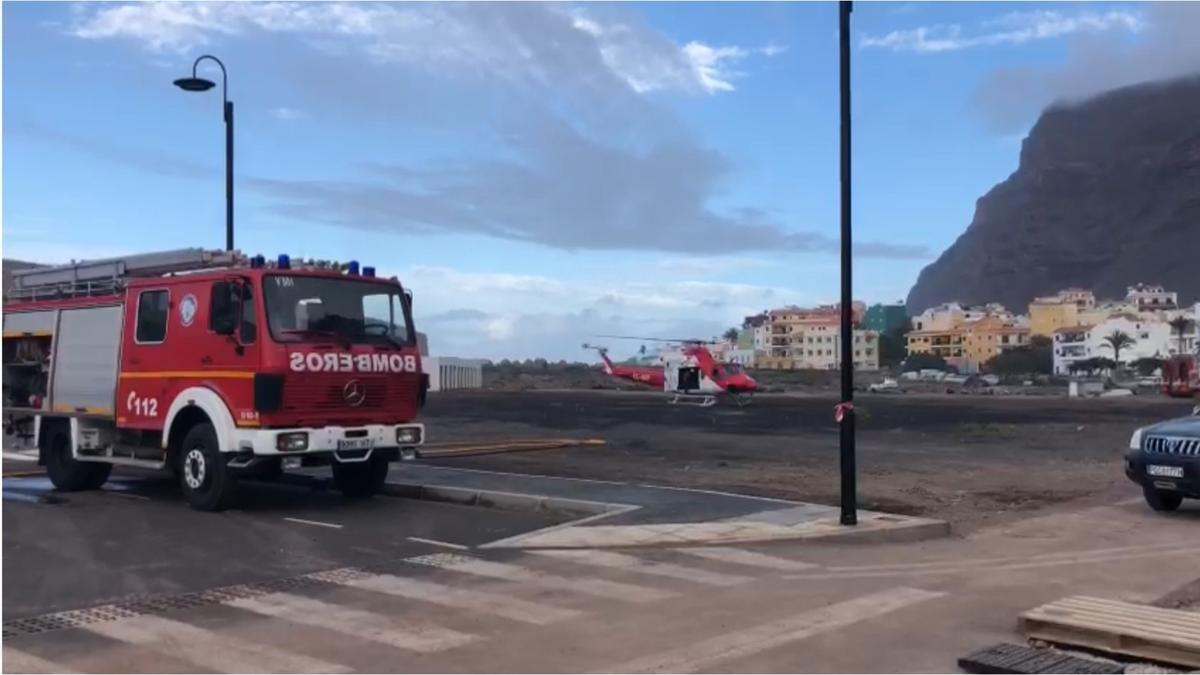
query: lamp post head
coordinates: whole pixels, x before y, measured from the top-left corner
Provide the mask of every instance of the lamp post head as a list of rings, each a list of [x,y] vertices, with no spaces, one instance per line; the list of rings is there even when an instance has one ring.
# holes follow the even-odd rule
[[[174,84],[185,91],[204,92],[216,86],[214,82],[207,79],[195,77],[187,77],[175,80]]]

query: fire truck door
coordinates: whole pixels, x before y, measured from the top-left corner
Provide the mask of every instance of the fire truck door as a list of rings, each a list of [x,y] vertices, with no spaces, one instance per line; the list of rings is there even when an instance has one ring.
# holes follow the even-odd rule
[[[178,369],[178,363],[171,349],[178,340],[178,332],[170,322],[172,291],[166,288],[149,288],[132,294],[128,301],[133,311],[126,310],[126,336],[121,355],[120,375],[117,389],[116,412],[118,424],[126,427],[151,430],[160,429],[168,404],[162,400],[170,372]]]

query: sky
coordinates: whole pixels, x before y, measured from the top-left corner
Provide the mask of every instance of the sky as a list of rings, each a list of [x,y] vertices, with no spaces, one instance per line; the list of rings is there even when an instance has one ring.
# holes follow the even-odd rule
[[[358,261],[400,278],[414,293],[415,319],[435,354],[487,358],[588,359],[580,344],[606,334],[683,338],[712,336],[765,308],[836,301],[839,279],[837,6],[833,3],[492,4],[322,3],[5,3],[3,7],[3,248],[5,257],[47,263],[224,242],[223,128],[219,90],[188,94],[170,85],[202,54],[215,54],[227,65],[236,132],[236,244],[244,252]],[[967,228],[977,198],[1016,169],[1022,138],[1047,104],[1067,105],[1113,87],[1190,72],[1200,66],[1200,13],[1193,4],[859,2],[852,15],[855,296],[871,303],[902,300],[919,272]],[[635,352],[638,341],[609,341],[616,355]],[[198,74],[220,82],[221,71],[205,60]]]

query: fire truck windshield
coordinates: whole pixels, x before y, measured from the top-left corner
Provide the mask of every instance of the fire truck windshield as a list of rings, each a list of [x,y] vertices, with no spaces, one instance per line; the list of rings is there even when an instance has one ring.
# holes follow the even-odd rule
[[[398,288],[378,283],[347,279],[283,275],[268,275],[264,279],[265,308],[271,335],[277,342],[295,342],[331,337],[350,344],[375,343],[411,344],[412,340],[404,299]]]

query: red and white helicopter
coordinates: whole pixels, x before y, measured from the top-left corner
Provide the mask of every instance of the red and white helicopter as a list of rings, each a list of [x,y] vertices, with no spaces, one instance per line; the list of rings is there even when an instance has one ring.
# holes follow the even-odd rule
[[[660,352],[660,366],[639,366],[616,364],[609,359],[606,347],[584,344],[583,348],[597,351],[602,361],[604,372],[609,375],[673,394],[670,404],[688,404],[708,407],[716,404],[720,395],[725,395],[738,406],[747,405],[758,390],[757,382],[746,373],[740,364],[718,362],[707,346],[707,342],[699,340],[671,340],[659,338],[642,338],[623,336],[600,336],[605,338],[676,343]]]

